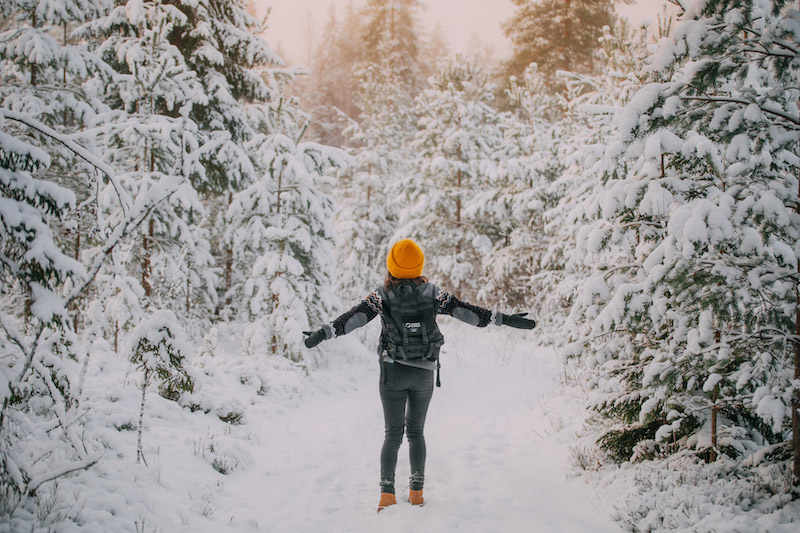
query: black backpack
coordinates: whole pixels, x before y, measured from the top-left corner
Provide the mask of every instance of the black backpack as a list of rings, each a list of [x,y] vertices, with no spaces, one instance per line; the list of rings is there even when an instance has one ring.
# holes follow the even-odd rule
[[[436,323],[436,316],[439,303],[436,298],[435,287],[427,282],[417,285],[409,281],[382,293],[382,314],[381,351],[386,350],[389,356],[398,360],[417,360],[438,362],[440,349],[445,340]]]

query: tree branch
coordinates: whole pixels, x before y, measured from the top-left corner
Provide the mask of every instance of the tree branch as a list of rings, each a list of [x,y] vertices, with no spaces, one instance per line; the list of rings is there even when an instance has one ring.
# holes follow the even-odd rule
[[[99,456],[88,458],[78,462],[65,465],[59,469],[38,477],[34,478],[29,481],[25,490],[30,496],[34,495],[38,488],[45,483],[79,470],[87,470],[96,464],[103,457],[100,454]]]
[[[782,118],[800,127],[800,118],[794,117],[780,110],[769,109],[755,102],[739,98],[727,97],[716,97],[710,96],[704,97],[682,96],[681,98],[685,100],[709,102],[734,103],[744,105],[756,104],[763,112]]]
[[[116,177],[112,168],[68,137],[59,133],[42,123],[24,114],[11,111],[4,109],[0,109],[0,113],[8,119],[17,121],[61,143],[76,154],[79,157],[104,173],[112,184],[116,192],[123,210],[126,215],[130,205],[130,199]]]

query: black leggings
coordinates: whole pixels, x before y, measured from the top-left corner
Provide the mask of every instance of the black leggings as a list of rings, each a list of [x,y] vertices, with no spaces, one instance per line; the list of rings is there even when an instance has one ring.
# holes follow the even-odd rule
[[[385,423],[385,438],[381,453],[381,492],[395,493],[394,482],[398,451],[400,447],[405,428],[409,445],[409,455],[411,471],[410,482],[410,490],[423,490],[426,450],[424,435],[424,426],[428,408],[433,392],[434,382],[433,371],[409,366],[398,363],[382,363],[382,370],[380,388],[380,395],[383,407]]]

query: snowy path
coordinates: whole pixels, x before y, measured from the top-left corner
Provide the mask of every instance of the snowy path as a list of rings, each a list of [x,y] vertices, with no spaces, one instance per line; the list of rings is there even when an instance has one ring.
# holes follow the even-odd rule
[[[582,414],[574,402],[560,397],[555,356],[544,348],[525,354],[525,344],[508,340],[510,332],[470,330],[459,327],[449,337],[443,357],[442,388],[435,390],[426,429],[428,453],[424,508],[413,508],[406,502],[408,469],[406,442],[400,450],[397,474],[399,504],[378,515],[375,511],[378,498],[378,459],[382,438],[382,417],[377,390],[377,367],[366,372],[360,388],[332,395],[317,395],[280,414],[259,412],[264,406],[254,405],[248,409],[248,425],[259,441],[252,452],[252,465],[227,477],[215,500],[217,522],[227,521],[228,530],[243,531],[307,532],[411,531],[423,526],[430,531],[521,532],[620,531],[589,487],[579,479],[568,480],[564,473],[569,443]]]

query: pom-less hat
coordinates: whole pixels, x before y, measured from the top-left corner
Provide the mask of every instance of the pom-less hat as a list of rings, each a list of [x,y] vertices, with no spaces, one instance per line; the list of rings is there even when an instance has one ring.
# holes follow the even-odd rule
[[[424,264],[424,255],[421,249],[416,243],[409,239],[403,239],[393,245],[387,257],[387,266],[390,274],[394,277],[400,279],[411,279],[421,276]]]

